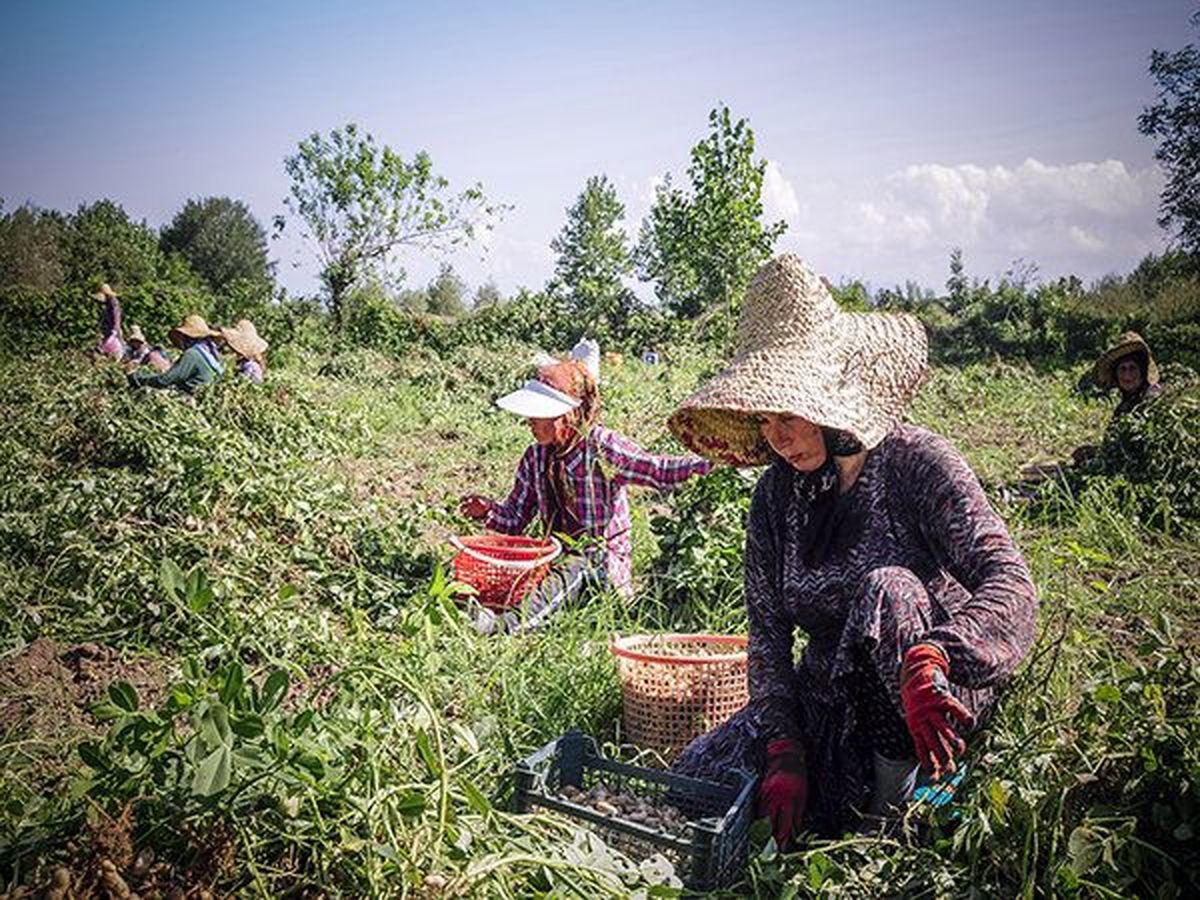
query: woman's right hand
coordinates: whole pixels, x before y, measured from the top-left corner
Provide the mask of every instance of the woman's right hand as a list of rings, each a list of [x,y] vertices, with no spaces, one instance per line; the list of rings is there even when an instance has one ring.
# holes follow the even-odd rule
[[[808,789],[807,773],[802,745],[796,740],[784,738],[772,741],[768,744],[766,769],[758,790],[758,813],[769,818],[777,845],[781,849],[787,847],[800,829],[807,803]]]
[[[459,510],[463,516],[478,521],[485,519],[492,508],[493,501],[478,494],[467,494],[460,499]]]

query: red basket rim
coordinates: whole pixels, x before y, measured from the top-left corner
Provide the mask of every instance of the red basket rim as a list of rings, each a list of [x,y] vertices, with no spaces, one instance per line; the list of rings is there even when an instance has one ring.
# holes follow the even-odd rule
[[[486,564],[501,568],[516,570],[533,569],[551,562],[559,556],[562,551],[561,543],[552,536],[546,539],[531,538],[526,536],[498,534],[463,536],[452,536],[449,541],[456,549]],[[540,555],[530,559],[504,559],[496,558],[488,554],[488,549],[504,549],[545,550]]]
[[[706,633],[684,634],[677,633],[657,635],[634,635],[623,637],[613,635],[609,643],[610,652],[616,656],[642,662],[651,662],[675,665],[717,664],[746,660],[748,640],[747,636],[710,634]],[[675,656],[661,655],[636,649],[631,645],[652,640],[658,643],[672,644],[701,642],[721,645],[741,647],[741,651],[719,656]]]

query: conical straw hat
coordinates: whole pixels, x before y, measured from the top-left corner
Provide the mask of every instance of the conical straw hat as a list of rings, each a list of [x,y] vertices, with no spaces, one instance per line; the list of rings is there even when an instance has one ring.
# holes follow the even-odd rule
[[[146,343],[146,339],[142,331],[139,326],[133,325],[130,329],[127,337],[129,343],[137,342]]]
[[[1126,332],[1119,337],[1117,343],[1103,353],[1096,363],[1093,371],[1095,380],[1100,386],[1108,388],[1116,386],[1115,372],[1117,361],[1130,354],[1141,352],[1145,353],[1147,360],[1146,380],[1148,384],[1157,384],[1160,379],[1160,373],[1146,341],[1137,332]]]
[[[251,358],[261,355],[269,346],[268,342],[259,335],[253,323],[247,319],[241,319],[232,327],[220,327],[220,332],[225,341],[235,352],[244,357]]]
[[[839,307],[818,275],[795,256],[787,253],[763,265],[750,283],[743,304],[734,357],[726,369],[685,400],[668,421],[672,431],[685,445],[699,454],[738,466],[768,463],[771,454],[755,416],[764,413],[793,414],[821,426],[850,432],[868,449],[880,443],[901,418],[927,374],[927,339],[921,322],[907,314],[846,312]]]
[[[210,328],[204,318],[196,314],[192,314],[185,317],[181,324],[171,329],[170,334],[173,338],[177,335],[183,335],[191,338],[200,339],[220,336],[219,333]]]

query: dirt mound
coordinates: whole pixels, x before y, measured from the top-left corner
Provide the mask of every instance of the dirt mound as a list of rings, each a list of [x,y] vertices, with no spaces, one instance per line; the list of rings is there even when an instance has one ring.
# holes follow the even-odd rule
[[[61,737],[96,731],[99,725],[87,709],[102,697],[111,683],[124,680],[134,687],[143,706],[156,703],[164,692],[166,672],[162,661],[144,658],[124,659],[114,649],[95,643],[63,645],[47,638],[39,638],[17,655],[0,660],[0,733],[21,732],[31,737]]]

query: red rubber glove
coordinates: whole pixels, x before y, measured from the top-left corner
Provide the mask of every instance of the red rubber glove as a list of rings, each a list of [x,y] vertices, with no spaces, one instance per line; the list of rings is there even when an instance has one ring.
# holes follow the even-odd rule
[[[804,753],[800,743],[796,740],[784,738],[772,741],[768,744],[766,770],[758,791],[758,804],[760,813],[770,818],[777,845],[781,848],[785,847],[799,830],[807,802],[808,786]]]
[[[905,653],[900,675],[900,696],[907,727],[911,735],[919,764],[931,773],[933,780],[938,780],[942,774],[955,772],[955,753],[965,753],[965,743],[955,729],[952,718],[964,729],[974,725],[974,716],[950,692],[948,680],[949,663],[942,650],[932,644],[916,644]]]

